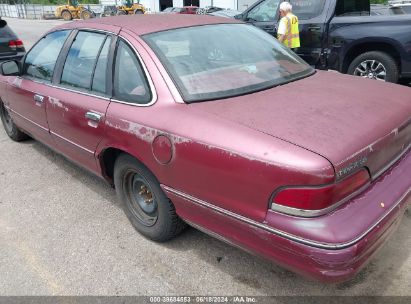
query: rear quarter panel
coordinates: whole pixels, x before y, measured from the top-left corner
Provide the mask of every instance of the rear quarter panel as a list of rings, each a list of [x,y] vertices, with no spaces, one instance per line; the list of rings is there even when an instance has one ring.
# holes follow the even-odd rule
[[[98,148],[97,155],[101,156],[105,149],[112,147],[126,152],[137,158],[150,169],[162,184],[188,194],[222,208],[261,222],[264,220],[268,209],[270,196],[276,188],[285,184],[321,184],[331,182],[335,179],[333,166],[324,158],[304,149],[229,121],[224,120],[212,114],[205,114],[186,104],[176,102],[176,91],[165,72],[154,55],[130,35],[122,34],[137,48],[153,80],[157,95],[157,100],[153,105],[145,107],[112,102],[107,110],[106,121],[106,135]],[[159,164],[153,155],[152,142],[160,134],[167,136],[172,144],[172,158],[168,164]],[[178,213],[180,207],[176,206]]]

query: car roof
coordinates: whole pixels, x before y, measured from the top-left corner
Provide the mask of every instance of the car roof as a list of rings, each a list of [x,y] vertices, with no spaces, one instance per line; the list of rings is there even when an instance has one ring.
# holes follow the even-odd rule
[[[219,24],[242,23],[241,21],[234,19],[204,15],[165,14],[144,14],[140,15],[125,15],[109,17],[88,19],[90,20],[73,21],[69,24],[65,24],[56,28],[92,28],[94,27],[100,29],[105,25],[109,28],[114,26],[131,31],[140,36],[141,35],[172,29],[204,25]]]

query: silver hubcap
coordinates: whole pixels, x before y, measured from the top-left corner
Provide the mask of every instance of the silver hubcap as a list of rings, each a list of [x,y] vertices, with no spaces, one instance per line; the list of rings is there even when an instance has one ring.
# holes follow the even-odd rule
[[[139,222],[148,227],[152,226],[156,223],[158,216],[158,206],[156,198],[150,186],[143,176],[142,176],[137,172],[133,170],[129,170],[124,176],[123,189],[126,195],[129,209],[134,216]]]
[[[376,60],[365,60],[358,65],[354,72],[354,76],[359,76],[365,78],[383,81],[385,81],[386,77],[386,69],[382,63]]]

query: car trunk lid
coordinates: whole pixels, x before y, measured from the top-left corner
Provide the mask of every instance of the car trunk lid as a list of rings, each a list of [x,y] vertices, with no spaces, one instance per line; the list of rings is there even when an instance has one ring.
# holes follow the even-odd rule
[[[397,85],[362,79],[337,73],[318,71],[315,75],[289,84],[247,95],[220,100],[190,104],[193,108],[208,112],[307,149],[326,158],[333,164],[338,179],[352,173],[356,168],[366,166],[374,179],[411,146],[411,89]]]

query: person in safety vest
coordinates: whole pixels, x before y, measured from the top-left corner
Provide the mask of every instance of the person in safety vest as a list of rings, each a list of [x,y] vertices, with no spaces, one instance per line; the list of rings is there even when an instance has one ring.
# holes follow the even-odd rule
[[[281,18],[279,24],[277,33],[278,35],[278,40],[286,46],[294,50],[300,47],[299,28],[299,24],[298,17],[292,14],[292,5],[288,2],[282,2],[279,9]]]

